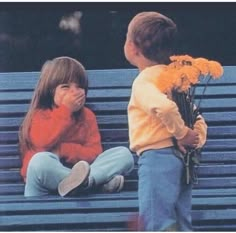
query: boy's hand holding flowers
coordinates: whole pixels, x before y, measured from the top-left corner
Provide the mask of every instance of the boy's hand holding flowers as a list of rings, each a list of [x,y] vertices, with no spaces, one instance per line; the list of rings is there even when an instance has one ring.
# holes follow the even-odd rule
[[[199,143],[199,134],[193,130],[189,128],[189,131],[188,129],[187,133],[182,139],[178,140],[177,139],[177,144],[180,151],[184,154],[188,153],[187,152],[186,147],[195,148],[196,148]]]

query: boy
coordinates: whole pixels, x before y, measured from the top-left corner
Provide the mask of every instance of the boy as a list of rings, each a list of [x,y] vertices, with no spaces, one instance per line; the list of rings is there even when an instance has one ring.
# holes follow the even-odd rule
[[[131,21],[128,27],[127,37],[124,48],[125,56],[130,63],[138,68],[140,72],[133,84],[128,110],[130,149],[137,153],[139,157],[139,172],[138,170],[139,180],[138,194],[139,198],[139,230],[154,231],[169,231],[173,230],[182,231],[192,231],[191,218],[191,185],[186,185],[182,179],[184,171],[184,166],[182,161],[174,154],[172,137],[176,138],[179,150],[184,153],[186,152],[186,147],[199,148],[206,142],[206,131],[207,127],[202,116],[195,124],[193,130],[185,126],[178,109],[177,105],[157,88],[155,84],[156,79],[169,60],[176,37],[177,29],[175,23],[170,19],[163,15],[156,12],[143,12],[136,15]]]

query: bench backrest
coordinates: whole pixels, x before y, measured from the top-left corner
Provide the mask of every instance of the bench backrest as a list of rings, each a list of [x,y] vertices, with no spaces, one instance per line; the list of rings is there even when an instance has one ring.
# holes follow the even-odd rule
[[[231,190],[235,188],[236,180],[236,84],[236,76],[235,78],[236,67],[225,67],[224,76],[220,79],[210,83],[203,98],[201,105],[201,110],[209,126],[207,143],[204,148],[199,169],[199,183],[194,189],[223,188]],[[27,110],[32,96],[33,90],[39,78],[39,72],[22,72],[18,73],[0,73],[0,195],[19,194],[23,194],[24,185],[20,176],[19,171],[21,164],[18,147],[18,129]],[[89,84],[89,89],[87,101],[87,106],[93,110],[96,114],[102,138],[103,145],[105,149],[120,145],[128,146],[127,104],[128,104],[132,83],[138,72],[136,69],[119,69],[115,70],[88,70]],[[130,176],[128,189],[137,189],[137,175],[135,170]],[[204,81],[197,86],[197,99],[199,99],[204,87]]]

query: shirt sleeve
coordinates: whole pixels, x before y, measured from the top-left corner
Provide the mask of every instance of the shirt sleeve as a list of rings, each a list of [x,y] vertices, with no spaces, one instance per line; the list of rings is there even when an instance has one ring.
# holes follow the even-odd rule
[[[166,127],[169,132],[178,140],[183,138],[187,134],[188,128],[185,124],[178,110],[176,103],[168,98],[167,95],[162,93],[153,83],[149,82],[142,81],[134,85],[134,89],[135,93],[134,94],[136,99],[139,103],[142,109],[149,114],[155,115]]]
[[[88,126],[89,125],[88,133],[86,139],[84,143],[71,143],[69,142],[61,143],[60,150],[60,155],[65,159],[67,163],[74,164],[80,160],[84,160],[88,162],[88,163],[92,163],[96,158],[102,151],[101,139],[96,119],[95,115],[91,112],[89,114]],[[81,137],[84,135],[79,135],[76,137]]]
[[[46,111],[41,110],[35,113],[35,115],[33,118],[30,130],[30,134],[32,142],[37,148],[43,148],[47,150],[50,150],[54,145],[58,143],[58,141],[67,131],[72,124],[73,122],[71,118],[71,113],[69,109],[65,106],[64,105],[59,107],[52,110],[44,110]]]

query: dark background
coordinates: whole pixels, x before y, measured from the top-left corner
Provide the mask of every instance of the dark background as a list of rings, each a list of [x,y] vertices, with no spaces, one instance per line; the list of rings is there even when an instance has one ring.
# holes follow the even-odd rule
[[[127,68],[131,67],[125,59],[123,53],[123,47],[128,23],[133,16],[139,12],[144,11],[157,11],[168,16],[174,20],[178,27],[179,32],[181,36],[177,52],[179,54],[188,54],[194,57],[205,57],[209,59],[217,60],[224,65],[236,65],[236,3],[232,2],[225,3],[213,2],[172,2],[131,2],[125,3],[103,2],[91,2],[87,3],[77,2],[64,3],[66,2],[24,3],[17,2],[13,3],[0,3],[0,72],[19,71],[39,71],[43,63],[48,59],[64,55],[73,57],[81,61],[84,65],[86,69],[100,69]],[[59,27],[59,23],[63,17],[67,17],[77,11],[83,12],[80,22],[81,33],[76,34],[68,30],[63,30]]]

